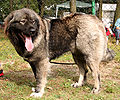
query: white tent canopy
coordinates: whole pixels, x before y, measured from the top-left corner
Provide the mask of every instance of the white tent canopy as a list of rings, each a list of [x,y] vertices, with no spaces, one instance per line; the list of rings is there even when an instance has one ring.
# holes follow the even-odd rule
[[[56,17],[57,19],[58,9],[61,8],[70,8],[70,1],[67,1],[67,2],[60,4],[56,6]],[[88,7],[92,7],[93,6],[89,3],[82,2],[80,1],[76,1],[76,7],[84,8]]]

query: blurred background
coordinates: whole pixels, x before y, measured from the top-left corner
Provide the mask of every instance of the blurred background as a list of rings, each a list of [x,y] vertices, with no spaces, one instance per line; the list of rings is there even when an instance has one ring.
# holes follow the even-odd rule
[[[97,16],[101,19],[107,20],[109,22],[113,25],[116,20],[116,19],[120,17],[120,4],[119,0],[0,0],[0,20],[2,23],[4,19],[11,11],[26,7],[35,10],[41,17],[58,18],[64,16],[67,14],[69,14],[71,11],[72,13],[75,12],[80,13],[93,14]]]

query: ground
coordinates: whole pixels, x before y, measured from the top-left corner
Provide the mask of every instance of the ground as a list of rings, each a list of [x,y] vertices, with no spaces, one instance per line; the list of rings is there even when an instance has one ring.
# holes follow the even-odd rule
[[[93,80],[90,70],[88,74],[87,82],[83,87],[75,88],[71,87],[71,84],[76,81],[77,81],[79,73],[78,67],[76,66],[72,60],[69,60],[69,62],[63,61],[59,61],[57,60],[52,63],[51,71],[49,72],[48,81],[45,91],[45,93],[42,98],[44,100],[91,100],[95,99],[96,100],[119,100],[120,98],[120,63],[119,63],[114,60],[110,62],[106,63],[102,63],[100,64],[101,80],[101,90],[99,94],[95,95],[96,94],[91,94],[91,91],[93,87]],[[4,77],[0,78],[0,94],[2,98],[1,100],[22,100],[20,99],[27,100],[35,100],[37,99],[30,98],[29,95],[32,91],[31,92],[31,88],[35,86],[35,80],[32,72],[29,65],[27,63],[23,63],[21,64],[15,61],[12,65],[5,65],[4,68],[6,69],[4,72]],[[13,67],[18,67],[16,68],[11,68]],[[8,68],[9,72],[6,68]],[[57,64],[55,64],[56,61]]]
[[[65,54],[59,58],[52,61],[51,66],[52,64],[51,70],[48,77],[48,82],[45,89],[45,93],[41,99],[42,100],[120,100],[120,54],[119,49],[120,51],[120,46],[114,46],[115,42],[113,41],[111,42],[110,42],[108,46],[109,46],[116,52],[116,56],[115,59],[109,62],[103,63],[103,61],[100,65],[101,81],[101,89],[99,94],[92,94],[91,91],[93,87],[94,81],[91,72],[89,71],[88,75],[87,82],[83,87],[75,88],[71,87],[72,83],[77,81],[78,79],[79,74],[79,70],[72,58],[72,56],[70,52],[69,52]],[[30,97],[31,92],[32,92],[31,88],[35,86],[35,80],[31,69],[28,63],[26,62],[20,57],[18,55],[15,51],[13,47],[10,43],[8,39],[2,34],[0,32],[0,63],[2,64],[4,72],[4,76],[0,78],[0,100],[38,100],[40,99],[35,99]]]

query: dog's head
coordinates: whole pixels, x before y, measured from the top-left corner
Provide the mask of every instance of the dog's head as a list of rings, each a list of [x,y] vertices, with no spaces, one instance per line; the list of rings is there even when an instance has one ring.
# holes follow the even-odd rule
[[[9,14],[5,19],[5,28],[4,30],[6,34],[7,34],[11,41],[11,42],[15,42],[12,44],[22,43],[26,44],[24,45],[28,51],[31,51],[33,48],[34,47],[33,42],[36,36],[37,36],[39,32],[39,28],[40,24],[39,26],[40,17],[32,10],[26,8],[22,8],[24,9],[16,10],[14,11]]]

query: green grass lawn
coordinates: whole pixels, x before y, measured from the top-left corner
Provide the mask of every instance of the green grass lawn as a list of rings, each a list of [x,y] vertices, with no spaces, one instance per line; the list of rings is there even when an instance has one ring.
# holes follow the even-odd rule
[[[120,46],[115,46],[115,40],[112,38],[110,38],[109,45],[110,48],[114,49],[115,53],[116,51],[116,56],[114,60],[110,62],[106,63],[101,63],[100,67],[101,75],[101,92],[98,94],[92,94],[91,91],[93,87],[93,83],[94,81],[92,77],[91,72],[88,73],[88,78],[87,83],[83,87],[75,88],[71,87],[71,84],[76,81],[77,81],[78,77],[78,69],[76,65],[75,65],[70,52],[67,53],[57,59],[56,59],[51,62],[55,62],[59,64],[56,64],[52,63],[51,73],[48,77],[48,81],[47,85],[45,89],[45,93],[41,99],[42,100],[120,100],[120,54],[119,49],[120,51]],[[0,63],[2,64],[5,76],[0,78],[0,100],[40,100],[28,96],[32,93],[32,92],[31,88],[35,86],[35,80],[32,71],[27,62],[26,62],[19,56],[18,55],[13,47],[7,38],[3,35],[1,31],[0,32]]]

